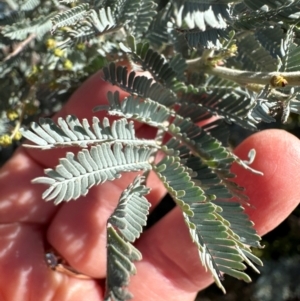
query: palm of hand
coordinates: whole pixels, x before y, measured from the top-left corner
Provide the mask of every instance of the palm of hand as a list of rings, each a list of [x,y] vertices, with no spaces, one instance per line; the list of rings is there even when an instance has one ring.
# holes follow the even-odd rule
[[[36,301],[103,300],[105,275],[106,271],[106,221],[114,208],[121,192],[128,184],[134,175],[129,174],[114,182],[109,182],[92,189],[86,198],[56,207],[51,203],[42,202],[41,195],[45,187],[31,184],[29,180],[43,174],[43,168],[56,166],[59,157],[63,156],[66,150],[42,151],[21,149],[5,165],[0,172],[1,199],[0,204],[0,275],[0,300],[14,301],[25,300]],[[134,294],[136,300],[170,300],[193,301],[197,291],[204,288],[212,282],[210,274],[205,272],[199,261],[197,251],[191,241],[178,209],[174,209],[160,221],[143,235],[136,245],[143,255],[143,260],[137,263],[138,275],[132,278],[129,290]],[[236,152],[243,159],[251,148],[256,148],[257,154],[253,167],[264,172],[264,177],[257,176],[236,166],[232,168],[238,176],[237,182],[244,187],[255,209],[248,208],[248,213],[254,222],[258,233],[262,235],[274,228],[298,205],[300,193],[296,189],[300,174],[298,166],[300,162],[300,144],[297,138],[283,131],[272,130],[253,135],[239,146]],[[60,117],[72,113],[81,119],[91,116],[92,108],[105,100],[106,91],[113,89],[109,84],[102,82],[97,74],[87,81],[71,98],[69,102],[60,113]],[[79,279],[48,269],[44,258],[45,250],[50,244],[77,270],[92,277],[88,280]],[[153,208],[165,193],[164,189],[157,179],[151,174],[148,183],[152,190],[148,198]],[[152,134],[148,128],[139,125],[138,134],[147,137]]]

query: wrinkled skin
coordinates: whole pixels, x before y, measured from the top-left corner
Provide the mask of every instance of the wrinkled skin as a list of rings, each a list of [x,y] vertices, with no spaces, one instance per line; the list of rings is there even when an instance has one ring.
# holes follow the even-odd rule
[[[114,208],[121,192],[135,175],[126,173],[121,179],[92,188],[87,196],[55,207],[52,202],[44,202],[40,196],[47,186],[30,184],[30,180],[43,174],[43,169],[58,164],[58,158],[65,155],[66,149],[43,151],[20,148],[2,168],[0,172],[0,264],[0,301],[80,301],[84,300],[95,301],[103,300],[105,271],[106,267],[106,220]],[[211,284],[213,280],[200,264],[196,249],[190,240],[189,234],[177,207],[142,235],[136,245],[143,255],[143,260],[136,263],[137,275],[132,277],[129,289],[134,295],[136,300],[151,301],[168,300],[193,301],[197,292]],[[300,193],[297,189],[300,177],[300,144],[297,138],[283,131],[277,130],[267,130],[253,135],[246,140],[234,152],[243,159],[247,158],[248,151],[252,148],[256,149],[257,155],[252,167],[263,172],[265,176],[258,176],[235,165],[231,168],[237,175],[237,182],[244,186],[254,208],[248,208],[247,211],[260,235],[267,233],[284,220],[299,203]],[[82,85],[59,114],[64,117],[68,114],[75,114],[80,119],[85,117],[89,120],[94,106],[106,102],[106,92],[115,88],[101,80],[98,73]],[[99,280],[82,280],[48,269],[44,259],[45,250],[48,244],[54,247],[70,265],[81,272]],[[153,209],[166,192],[155,176],[151,174],[147,184],[154,188],[148,197]],[[145,126],[137,125],[138,136],[151,137],[153,132]]]

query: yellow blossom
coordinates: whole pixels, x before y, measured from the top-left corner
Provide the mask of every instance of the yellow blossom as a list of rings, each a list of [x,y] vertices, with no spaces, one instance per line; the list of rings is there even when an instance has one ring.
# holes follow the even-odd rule
[[[72,69],[73,65],[73,63],[69,60],[68,59],[66,60],[65,61],[63,65],[65,69],[70,70]]]
[[[17,119],[19,115],[17,111],[12,109],[10,109],[6,111],[6,115],[8,119],[12,121]]]
[[[288,82],[285,77],[279,74],[280,75],[276,75],[272,76],[271,80],[270,81],[271,85],[276,88],[279,87],[285,87],[288,83]]]
[[[85,49],[85,44],[84,43],[80,43],[76,45],[76,48],[79,50],[84,51]]]
[[[236,44],[232,44],[229,48],[228,51],[229,49],[230,53],[235,54],[238,50],[238,48]]]
[[[48,49],[52,49],[55,48],[56,44],[56,40],[54,39],[49,38],[46,42],[46,46]]]
[[[6,134],[1,136],[0,137],[0,145],[5,147],[10,145],[12,144],[12,140],[10,136]]]
[[[31,72],[28,74],[27,79],[26,77],[28,83],[31,85],[35,84],[39,77],[38,76],[40,70],[39,69],[35,64],[32,68]]]
[[[20,140],[22,138],[22,134],[18,131],[17,131],[14,136],[13,139],[16,140]]]
[[[54,55],[58,57],[62,57],[64,54],[64,50],[63,50],[59,48],[55,48],[54,51]]]

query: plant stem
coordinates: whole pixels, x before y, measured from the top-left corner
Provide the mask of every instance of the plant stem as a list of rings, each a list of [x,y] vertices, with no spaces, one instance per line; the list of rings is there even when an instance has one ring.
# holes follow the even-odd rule
[[[227,68],[225,67],[217,66],[215,67],[209,67],[205,68],[205,72],[210,74],[219,76],[226,79],[234,81],[240,84],[259,84],[263,85],[272,84],[271,81],[274,76],[280,76],[284,78],[290,86],[300,86],[300,71],[294,72],[256,72],[239,70]]]
[[[29,35],[25,40],[18,44],[14,51],[4,58],[3,62],[7,61],[8,60],[17,55],[24,50],[24,49],[30,42],[36,38],[36,34],[34,33],[33,33]]]

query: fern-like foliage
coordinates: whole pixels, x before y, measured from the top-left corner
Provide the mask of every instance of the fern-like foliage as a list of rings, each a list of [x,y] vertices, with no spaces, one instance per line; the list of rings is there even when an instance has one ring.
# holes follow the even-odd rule
[[[135,50],[133,53],[132,51],[128,52],[131,56],[133,60],[133,62],[139,65],[140,64],[142,70],[146,71],[146,70],[150,71],[152,75],[155,80],[162,83],[166,86],[170,86],[172,83],[176,74],[175,70],[170,66],[168,62],[166,62],[163,56],[149,48],[149,44],[144,44],[140,43],[134,46]]]
[[[152,45],[155,45],[159,47],[163,45],[168,43],[169,39],[167,28],[168,19],[169,19],[171,3],[169,2],[164,8],[159,11],[153,19],[150,25],[150,30],[147,31],[146,35],[146,39],[150,41]]]
[[[220,142],[218,141],[207,132],[202,129],[189,120],[185,119],[173,111],[162,105],[156,103],[150,100],[142,101],[138,98],[130,97],[126,98],[121,104],[118,98],[118,94],[116,91],[114,97],[110,94],[109,99],[111,106],[107,109],[112,115],[116,115],[128,118],[132,118],[147,124],[160,128],[177,139],[185,144],[195,156],[199,156],[203,161],[212,168],[218,170],[217,172],[218,176],[224,180],[233,176],[229,170],[231,163],[236,160],[235,156],[222,147]],[[171,122],[169,122],[172,117],[176,118]],[[231,181],[228,185],[235,186]],[[238,159],[238,163],[242,164],[242,162]]]
[[[74,24],[85,17],[89,8],[89,4],[85,3],[87,4],[82,4],[71,9],[61,13],[52,18],[52,25],[53,23],[52,32],[53,32],[58,28],[65,26],[73,25]]]
[[[150,170],[151,166],[148,161],[152,150],[143,147],[127,146],[123,149],[121,143],[115,143],[112,149],[110,143],[104,143],[100,145],[92,146],[90,150],[85,149],[77,153],[77,158],[73,153],[68,152],[65,158],[60,159],[60,163],[55,169],[46,169],[45,173],[48,177],[38,177],[32,182],[50,185],[50,187],[43,193],[43,197],[46,201],[54,199],[55,204],[73,199],[77,199],[81,196],[85,196],[90,188],[95,185],[116,179],[121,177],[121,172],[124,171],[130,172],[144,170]]]
[[[278,60],[270,55],[270,53],[263,47],[260,44],[253,35],[247,35],[238,42],[237,45],[239,50],[239,54],[237,55],[236,60],[243,64],[243,68],[250,71],[272,71],[277,69]],[[247,51],[244,50],[247,49]]]
[[[20,8],[23,11],[30,11],[34,9],[40,5],[40,0],[28,0],[23,2]]]
[[[107,247],[107,255],[108,259],[107,270],[107,280],[106,284],[108,289],[105,300],[112,300],[119,301],[131,299],[132,295],[125,289],[128,285],[130,276],[136,273],[136,269],[132,262],[137,260],[141,260],[142,257],[139,251],[131,244],[128,242],[134,242],[140,235],[142,231],[142,227],[146,225],[146,221],[149,210],[150,204],[144,196],[150,191],[144,184],[145,178],[138,176],[128,188],[121,195],[118,205],[111,216],[108,220]]]
[[[134,35],[136,38],[141,37],[144,33],[149,27],[151,23],[153,18],[156,14],[155,7],[156,9],[156,4],[154,1],[144,0],[132,0],[130,1],[125,1],[123,11],[123,16],[124,20],[129,20],[126,26],[130,34]]]
[[[129,75],[126,67],[119,66],[117,67],[113,63],[103,69],[104,75],[104,79],[120,87],[127,92],[146,98],[154,99],[160,103],[160,102],[169,107],[176,103],[176,95],[171,90],[166,88],[157,82],[153,82],[153,79],[143,76],[136,76],[136,72],[131,71]]]
[[[86,147],[93,145],[100,144],[105,142],[112,143],[116,142],[130,144],[138,146],[158,147],[154,141],[147,141],[144,139],[140,139],[136,138],[133,122],[129,122],[125,119],[121,119],[113,122],[112,126],[107,118],[103,118],[102,125],[97,117],[93,117],[93,123],[91,127],[85,118],[81,123],[75,116],[69,115],[66,119],[60,118],[58,120],[58,126],[49,118],[46,119],[40,118],[39,124],[32,122],[31,125],[31,131],[27,129],[21,130],[23,136],[34,142],[36,146],[27,145],[27,147],[37,147],[43,149],[48,149],[58,147],[65,147],[69,146]]]
[[[248,119],[248,115],[249,111],[252,106],[249,96],[244,89],[230,81],[215,77],[211,77],[207,81],[205,88],[207,92],[184,94],[181,99],[181,107],[178,113],[185,117],[189,116],[195,122],[203,121],[212,116],[221,116],[229,123],[233,122],[243,127],[251,130],[255,130],[256,126],[252,121]],[[212,86],[214,91],[212,93]]]
[[[4,36],[9,38],[13,40],[24,40],[27,36],[29,34],[36,34],[36,35],[41,37],[51,30],[51,22],[50,20],[53,15],[47,16],[41,16],[35,19],[31,20],[23,20],[17,23],[12,24],[14,25],[9,25],[4,27],[2,33]]]
[[[260,12],[256,18],[263,21],[272,18],[272,22],[278,22],[283,21],[291,23],[297,22],[296,20],[300,17],[299,12],[299,5],[300,5],[299,1],[288,1],[288,2],[281,0],[275,2],[270,0],[262,1],[244,0],[244,3],[250,8],[256,11],[256,15],[258,9]]]
[[[299,50],[296,44],[294,43],[293,38],[293,31],[289,30],[284,41],[282,42],[281,53],[283,60],[282,71],[296,71],[300,69],[299,52]]]
[[[245,238],[236,234],[234,225],[240,221],[231,216],[231,223],[219,215],[223,211],[221,207],[217,206],[211,202],[207,202],[203,191],[196,186],[191,179],[189,173],[176,157],[165,157],[154,170],[163,182],[169,192],[177,203],[182,208],[184,220],[188,226],[193,241],[197,246],[199,250],[199,255],[203,265],[211,272],[219,287],[225,291],[220,281],[223,278],[221,272],[226,273],[235,277],[249,282],[250,278],[242,271],[247,267],[243,264],[244,258],[240,254],[240,248],[244,249],[248,249]],[[252,230],[251,225],[243,222],[239,233],[242,234]],[[256,244],[260,237],[256,236]]]
[[[278,26],[271,28],[265,28],[262,30],[257,30],[255,33],[255,37],[260,44],[265,49],[270,53],[272,57],[277,58],[278,56],[281,57],[280,47],[281,43],[281,42],[284,38],[284,33],[283,29]]]
[[[117,228],[120,233],[126,240],[130,242],[134,242],[139,237],[142,232],[142,227],[146,225],[147,216],[149,212],[150,204],[144,196],[149,193],[150,189],[145,186],[145,177],[138,176],[133,182],[122,194],[119,201],[118,205],[111,216],[107,222]]]
[[[225,2],[215,3],[215,1],[177,1],[181,3],[177,18],[177,22],[180,27],[183,21],[186,23],[189,28],[194,28],[197,26],[201,31],[205,31],[207,26],[214,28],[226,28],[226,20],[230,19],[229,8],[228,1]]]
[[[128,300],[133,297],[131,293],[125,290],[129,283],[130,276],[136,274],[136,270],[133,262],[136,261],[141,260],[142,256],[140,252],[132,245],[122,239],[118,233],[112,226],[108,224],[107,231],[107,252],[108,256],[107,273],[107,292],[105,298],[106,301],[119,301]]]
[[[105,8],[100,9],[98,13],[92,9],[87,12],[85,19],[78,23],[70,30],[68,30],[68,34],[69,38],[64,42],[70,44],[68,45],[87,42],[98,36],[102,35],[109,32],[118,30],[121,26],[117,25],[112,15],[109,6],[106,10]]]

